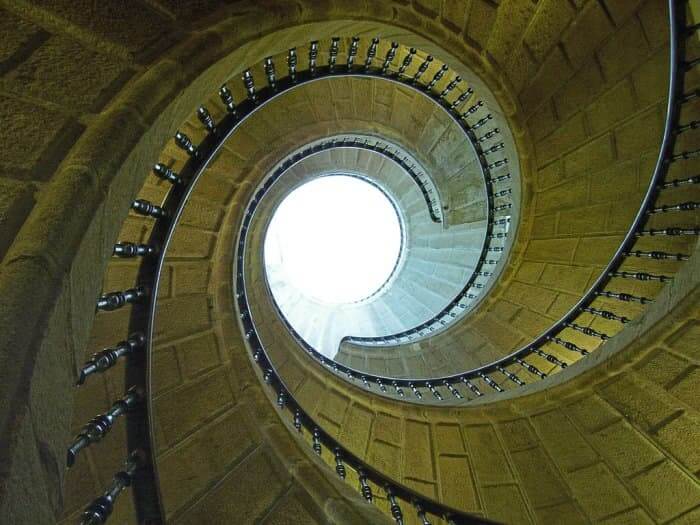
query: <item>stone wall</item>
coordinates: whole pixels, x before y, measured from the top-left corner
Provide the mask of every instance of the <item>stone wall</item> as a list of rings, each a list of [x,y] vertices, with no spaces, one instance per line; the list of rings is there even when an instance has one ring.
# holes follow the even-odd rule
[[[124,391],[119,370],[91,383],[73,398],[74,371],[85,354],[122,339],[128,310],[98,317],[92,333],[95,299],[102,290],[129,281],[129,265],[111,270],[102,286],[109,255],[123,223],[126,241],[145,236],[145,225],[127,216],[128,207],[166,141],[234,64],[247,64],[290,42],[308,41],[308,28],[300,27],[284,41],[268,38],[271,31],[310,22],[347,19],[368,20],[365,31],[375,31],[381,22],[419,33],[447,48],[482,76],[512,120],[524,172],[538,172],[527,180],[535,197],[533,236],[525,222],[510,275],[503,283],[502,312],[494,320],[520,326],[510,344],[539,327],[541,317],[557,317],[613,249],[639,195],[617,203],[602,180],[612,176],[633,193],[645,181],[656,144],[663,96],[665,24],[662,2],[595,0],[571,2],[488,1],[304,2],[200,2],[195,10],[180,2],[140,1],[131,9],[116,9],[111,3],[1,1],[3,40],[0,65],[3,158],[0,162],[0,298],[0,400],[0,513],[20,522],[53,522],[65,508],[67,517],[100,491],[125,455],[119,426],[102,445],[97,458],[89,450],[62,496],[64,449],[76,426],[104,409]],[[350,436],[369,451],[367,458],[420,489],[498,519],[522,518],[553,522],[552,513],[596,519],[693,520],[698,465],[685,437],[697,427],[690,398],[698,356],[682,354],[697,346],[697,322],[689,317],[683,327],[654,335],[646,377],[643,364],[594,391],[581,380],[579,394],[544,418],[546,393],[510,412],[501,406],[485,407],[480,420],[424,419],[417,411],[398,416],[396,403],[367,408],[334,385],[318,414],[329,430],[352,429],[354,420],[371,422]],[[175,263],[168,272],[169,291],[162,291],[172,327],[197,307],[203,333],[210,332],[209,285],[202,277],[210,263],[199,260]],[[176,369],[162,379],[175,393],[217,373],[229,378],[223,347],[201,344],[206,366],[187,360],[185,346],[166,349],[156,358]],[[188,217],[192,224],[180,234],[203,259],[213,252],[212,231],[222,216],[205,205]],[[203,446],[195,427],[210,429],[252,406],[232,400],[216,419],[192,422],[190,438],[172,440],[173,447]],[[614,455],[606,431],[622,443],[637,439],[654,449],[645,457],[627,457],[628,447]],[[242,201],[229,200],[239,182],[227,179],[207,190],[231,208]],[[256,459],[271,458],[269,445],[284,439],[259,440]],[[402,449],[425,446],[431,454],[402,456]],[[419,441],[395,439],[397,423]],[[548,287],[551,300],[537,305],[530,300]],[[474,468],[472,477],[450,475],[461,465]],[[263,34],[257,50],[234,53]],[[342,22],[318,32],[326,36],[349,25]],[[571,428],[571,433],[545,438],[547,430]],[[230,61],[210,71],[206,67],[229,55]],[[131,519],[126,497],[118,515]],[[305,497],[293,487],[288,504]],[[564,288],[554,284],[571,275],[574,281]],[[457,489],[472,479],[473,492]],[[579,272],[562,271],[565,264],[581,268]],[[187,300],[177,298],[178,290],[188,290]],[[309,378],[307,392],[318,394]],[[513,443],[513,436],[533,436]],[[698,164],[687,163],[690,175]]]

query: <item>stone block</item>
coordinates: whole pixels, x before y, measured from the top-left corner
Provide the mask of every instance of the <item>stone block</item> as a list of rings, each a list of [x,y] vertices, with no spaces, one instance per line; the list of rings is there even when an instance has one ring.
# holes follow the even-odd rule
[[[471,5],[467,21],[466,37],[477,44],[481,48],[485,48],[490,37],[496,18],[497,9],[493,4],[484,0],[474,0]]]
[[[668,5],[662,2],[656,2],[652,0],[647,0],[641,7],[638,12],[645,35],[652,48],[668,46],[669,40]]]
[[[605,7],[606,7],[616,25],[620,26],[637,11],[643,0],[604,0]]]
[[[468,426],[463,427],[466,443],[469,449],[477,481],[480,486],[511,482],[512,478],[505,450],[500,445],[499,440],[493,427],[486,425]]]
[[[172,340],[201,332],[210,325],[209,300],[206,295],[190,295],[159,301],[159,306],[154,325],[154,340]]]
[[[562,39],[564,48],[568,56],[574,65],[580,65],[592,58],[594,53],[605,39],[613,33],[613,26],[599,2],[588,2],[575,19]]]
[[[541,440],[543,446],[548,451],[550,456],[563,472],[569,472],[590,465],[597,460],[598,456],[581,434],[562,411],[557,410],[545,413],[531,418],[531,422]]]
[[[612,136],[609,134],[605,134],[594,139],[568,154],[564,159],[565,171],[567,177],[571,177],[575,175],[589,173],[599,171],[608,166],[613,161],[615,154],[613,147]]]
[[[646,59],[649,52],[649,47],[644,36],[641,25],[636,18],[631,18],[624,26],[617,30],[611,38],[596,52],[601,65],[605,79],[609,82],[614,82],[627,74]]]
[[[289,476],[284,476],[275,465],[276,460],[264,448],[259,448],[240,463],[178,518],[178,523],[196,525],[206,522],[213,523],[229,523],[232,516],[240,517],[252,521],[261,520],[268,512],[272,504],[282,496],[289,482]],[[236,493],[236,497],[230,496]]]
[[[571,502],[567,502],[533,510],[539,523],[545,524],[550,523],[564,522],[568,525],[581,525],[589,523],[588,520],[575,503]]]
[[[661,140],[663,125],[663,120],[660,109],[655,106],[638,115],[615,130],[616,148],[619,159],[635,159],[639,158],[648,150],[658,150]]]
[[[694,367],[682,375],[678,379],[668,390],[677,398],[685,403],[690,407],[699,412],[700,412],[700,398],[697,394],[700,390],[700,368]]]
[[[620,411],[632,422],[644,429],[648,429],[672,415],[678,408],[672,397],[657,386],[645,381],[640,380],[628,374],[605,386],[601,391],[602,396]]]
[[[349,406],[349,399],[344,395],[338,391],[334,390],[329,390],[321,401],[322,403],[318,412],[331,422],[339,426],[342,426]]]
[[[155,10],[147,6],[140,9],[125,9],[120,5],[107,2],[96,4],[88,0],[40,0],[34,4],[45,12],[36,15],[48,20],[57,27],[68,26],[70,32],[74,33],[87,43],[100,47],[105,52],[111,52],[126,59],[163,39],[169,28],[169,22]]]
[[[152,383],[153,395],[157,396],[169,389],[181,384],[182,380],[182,374],[180,371],[180,367],[174,347],[168,347],[154,350],[152,356]]]
[[[640,508],[635,508],[609,518],[604,521],[605,525],[651,525],[655,523],[644,510]]]
[[[559,47],[554,47],[552,52],[548,54],[539,71],[532,81],[521,93],[519,97],[525,115],[530,115],[546,100],[550,98],[554,93],[562,87],[573,74],[573,69]]]
[[[171,391],[156,399],[154,406],[154,416],[158,422],[167,441],[168,446],[172,446],[216,414],[231,406],[234,400],[226,375],[222,370],[199,378],[195,381],[186,384],[181,388]]]
[[[566,407],[569,415],[585,432],[592,432],[598,430],[603,427],[607,426],[620,419],[620,414],[616,411],[604,400],[596,395],[591,395],[582,398],[571,404]]]
[[[81,113],[98,112],[123,85],[132,73],[125,67],[124,63],[106,55],[94,53],[73,40],[61,37],[51,37],[29,56],[26,60],[5,76],[7,90],[19,96],[28,96],[53,103],[69,112]]]
[[[592,520],[596,521],[605,516],[619,512],[634,505],[635,500],[607,467],[604,463],[597,463],[568,474],[569,485],[578,503]]]
[[[467,512],[480,511],[480,506],[479,501],[472,477],[469,462],[466,457],[441,456],[438,459],[438,466],[440,485],[441,501],[455,508],[463,509]]]
[[[577,112],[583,110],[592,100],[596,98],[603,86],[603,81],[602,72],[597,61],[589,59],[581,64],[574,76],[557,92],[553,95],[553,100],[556,107],[557,115],[563,120],[568,119]],[[597,5],[594,2],[589,5]]]
[[[605,233],[606,221],[610,204],[598,204],[600,205],[589,206],[563,211],[559,215],[559,219],[557,225],[557,234],[562,235],[579,235],[599,233]]]
[[[535,197],[535,214],[541,215],[557,211],[575,208],[579,208],[586,204],[588,200],[588,195],[589,179],[586,177],[577,177],[577,178],[567,181],[559,185],[537,193]]]
[[[251,451],[255,443],[255,432],[249,427],[243,411],[240,407],[236,407],[200,429],[183,443],[172,449],[158,459],[158,468],[161,475],[161,491],[166,512],[166,516],[170,517],[176,512],[190,505],[209,487],[215,484],[231,469],[234,464]]]
[[[559,126],[545,139],[540,141],[535,145],[536,149],[537,165],[540,167],[544,166],[553,160],[578,147],[585,142],[587,136],[584,123],[583,114],[578,114]]]
[[[512,421],[504,422],[497,427],[502,440],[510,452],[529,449],[537,445],[537,440],[531,429],[527,419],[518,419]]]
[[[189,377],[193,377],[207,370],[219,365],[221,362],[221,353],[218,347],[218,342],[214,332],[208,332],[188,339],[176,345],[183,357],[183,361],[182,365],[184,374]]]
[[[546,0],[539,3],[535,14],[527,28],[523,38],[524,42],[530,49],[538,62],[542,62],[552,47],[558,43],[564,30],[565,30],[573,18],[575,13],[574,8],[568,3],[555,0]]]
[[[544,290],[538,287],[517,282],[513,282],[507,290],[505,294],[506,298],[537,312],[545,313],[553,303],[556,297],[557,293],[549,290]]]
[[[0,95],[0,119],[4,124],[0,132],[0,141],[4,146],[2,164],[6,176],[17,179],[44,181],[49,179],[65,152],[73,143],[83,129],[64,115],[51,109],[41,108],[27,102]]]
[[[179,226],[175,231],[168,250],[168,256],[175,258],[205,258],[210,257],[215,243],[216,236],[212,233],[200,229],[183,226]]]
[[[533,140],[537,142],[546,137],[556,129],[558,124],[558,120],[554,105],[553,103],[549,102],[544,104],[529,117],[527,123],[533,138]],[[580,129],[583,130],[582,120]]]
[[[602,94],[587,108],[586,113],[587,123],[592,134],[596,135],[613,127],[618,123],[634,113],[636,103],[632,89],[632,85],[629,79],[625,78]]]
[[[511,0],[506,0],[499,5],[494,25],[485,50],[500,64],[505,64],[513,49],[517,47],[520,40],[524,33],[527,26],[535,11],[534,6],[526,2],[519,2]]]
[[[445,424],[441,423],[434,426],[435,438],[435,446],[438,454],[452,454],[457,455],[464,454],[465,452],[464,442],[461,434],[459,425],[455,424]]]
[[[653,514],[654,518],[660,521],[666,521],[700,504],[700,487],[695,479],[690,477],[670,461],[664,461],[653,468],[641,473],[630,481],[634,490],[645,505]]]
[[[400,447],[375,439],[370,444],[367,453],[368,463],[381,472],[399,472],[401,467],[401,462],[402,450]]]
[[[404,455],[404,461],[403,476],[428,481],[435,481],[435,468],[432,457],[432,442],[430,434],[430,425],[418,421],[406,420],[406,432],[404,438],[404,446],[406,450],[410,450],[412,453]]]
[[[486,511],[486,515],[491,519],[501,523],[506,523],[515,525],[531,523],[525,501],[520,491],[516,485],[498,485],[483,488],[481,493],[484,503]]]
[[[641,107],[645,107],[649,105],[665,101],[667,96],[668,86],[668,51],[665,47],[656,51],[650,58],[646,60],[636,69],[632,73],[630,77],[633,83],[637,99]]]
[[[689,472],[696,472],[700,467],[700,449],[697,445],[700,441],[700,418],[694,413],[686,413],[668,422],[656,431],[656,439],[660,445],[681,463]]]
[[[569,262],[572,260],[578,240],[576,239],[552,239],[550,240],[535,240],[530,243],[526,252],[526,259],[547,262]]]
[[[374,419],[374,413],[360,404],[354,404],[349,408],[345,422],[341,431],[341,439],[345,447],[357,455],[361,457],[367,448],[370,437],[370,433]]]
[[[413,8],[420,14],[432,18],[436,17],[440,13],[441,7],[441,0],[413,0]]]
[[[536,73],[538,68],[538,64],[534,60],[531,53],[522,45],[511,53],[503,67],[504,72],[511,83],[515,93],[519,93]]]
[[[543,507],[563,502],[569,498],[565,486],[551,461],[540,447],[510,453],[519,479],[522,481],[521,487],[533,507]]]
[[[688,320],[668,337],[667,343],[673,351],[685,356],[696,362],[700,360],[700,322],[693,320]]]
[[[37,26],[30,22],[22,18],[17,17],[2,9],[0,12],[0,32],[3,36],[3,41],[0,47],[0,73],[9,70],[24,59],[34,48],[42,43],[49,36]]]
[[[441,20],[444,26],[456,33],[460,33],[466,30],[467,17],[469,10],[469,5],[461,0],[444,0],[442,7]]]
[[[34,197],[35,191],[35,187],[29,183],[4,179],[0,179],[0,261],[12,243],[17,233],[34,205],[35,201]]]
[[[655,446],[647,438],[624,421],[619,421],[590,435],[590,442],[597,451],[618,474],[626,477],[634,474],[663,458],[663,456]]]
[[[661,386],[665,387],[670,384],[676,384],[678,379],[682,377],[690,366],[689,362],[685,360],[667,352],[662,349],[655,349],[645,357],[643,361],[636,366],[637,371],[648,380]]]
[[[603,266],[609,262],[611,256],[619,246],[622,240],[622,236],[602,236],[600,237],[587,237],[581,238],[575,253],[575,261],[580,264],[594,265]]]

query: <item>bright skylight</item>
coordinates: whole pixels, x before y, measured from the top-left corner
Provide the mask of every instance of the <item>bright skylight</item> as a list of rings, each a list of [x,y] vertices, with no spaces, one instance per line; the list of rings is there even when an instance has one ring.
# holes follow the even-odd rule
[[[315,179],[298,188],[285,198],[272,218],[265,241],[265,263],[269,276],[273,276],[307,296],[326,303],[349,303],[365,298],[378,290],[390,277],[399,256],[401,245],[401,228],[394,208],[383,192],[363,180],[351,176],[334,175]]]

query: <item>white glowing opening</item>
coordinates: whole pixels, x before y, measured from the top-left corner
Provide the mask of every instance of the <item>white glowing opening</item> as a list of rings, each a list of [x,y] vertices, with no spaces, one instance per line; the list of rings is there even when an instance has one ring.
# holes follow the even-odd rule
[[[395,209],[385,194],[370,183],[352,176],[334,175],[315,179],[297,188],[284,199],[273,216],[266,235],[264,248],[265,264],[269,278],[280,279],[306,296],[322,302],[338,304],[359,301],[373,294],[387,282],[397,263],[401,247],[401,228]]]

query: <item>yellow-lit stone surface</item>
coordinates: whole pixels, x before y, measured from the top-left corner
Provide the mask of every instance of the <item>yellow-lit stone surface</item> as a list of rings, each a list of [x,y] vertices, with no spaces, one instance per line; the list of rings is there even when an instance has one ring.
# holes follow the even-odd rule
[[[449,331],[415,346],[412,358],[397,364],[441,372],[479,365],[518,349],[568,310],[610,259],[637,210],[657,156],[665,110],[668,42],[665,2],[659,0],[503,1],[479,0],[348,2],[314,1],[170,2],[155,0],[133,4],[79,1],[0,1],[0,138],[3,154],[0,164],[0,517],[9,523],[74,523],[85,505],[106,487],[128,453],[123,421],[99,444],[85,451],[71,471],[64,470],[64,447],[86,421],[108,408],[126,389],[122,364],[76,391],[72,385],[77,367],[91,353],[126,337],[131,309],[94,314],[98,293],[133,285],[137,264],[109,259],[114,241],[146,241],[153,222],[127,211],[135,196],[162,202],[168,187],[149,176],[150,164],[160,160],[180,169],[185,157],[168,140],[179,127],[198,141],[204,136],[192,111],[205,102],[217,119],[224,114],[214,92],[220,83],[265,56],[335,34],[413,38],[413,43],[445,48],[482,78],[502,107],[515,136],[523,181],[522,217],[508,269],[475,314]],[[323,373],[271,322],[263,328],[268,335],[279,334],[271,350],[303,407],[345,446],[392,479],[456,508],[507,523],[697,523],[700,519],[698,407],[700,327],[697,290],[678,282],[688,297],[640,339],[565,383],[520,397],[469,407],[419,407],[374,396]],[[155,448],[166,515],[170,522],[375,523],[389,522],[340,481],[281,423],[256,376],[234,317],[230,285],[234,231],[250,191],[271,164],[302,139],[359,127],[393,132],[410,144],[426,145],[425,120],[406,118],[407,105],[421,115],[420,103],[401,90],[376,92],[349,83],[333,92],[324,86],[275,115],[251,122],[197,187],[181,221],[163,273],[152,363]],[[692,253],[694,238],[641,239],[637,249]],[[616,291],[655,296],[663,291],[660,285],[615,279]],[[119,499],[109,523],[135,523],[134,505],[127,494]],[[628,268],[676,274],[682,264],[632,260]],[[636,317],[642,307],[598,299],[593,305]],[[668,178],[696,176],[699,162],[674,163]],[[664,203],[700,199],[698,190],[668,190]],[[679,149],[697,149],[697,130],[678,137]],[[578,357],[551,343],[545,350],[570,363]],[[649,227],[669,227],[676,218],[658,215],[650,218]],[[599,342],[567,331],[572,340],[593,350]],[[684,107],[681,121],[697,120],[697,103]],[[591,326],[616,332],[620,326],[588,317]],[[693,72],[684,87],[695,90],[700,80]],[[698,213],[686,215],[687,225],[700,225]],[[688,39],[689,53],[698,52],[697,39]],[[554,367],[532,358],[544,372]],[[388,513],[386,501],[378,496],[379,508]]]

